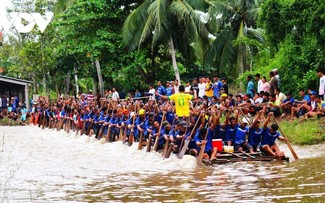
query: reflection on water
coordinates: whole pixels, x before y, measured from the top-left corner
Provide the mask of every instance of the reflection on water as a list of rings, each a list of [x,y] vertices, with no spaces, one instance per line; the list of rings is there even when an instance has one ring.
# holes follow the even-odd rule
[[[48,202],[56,201],[64,202],[193,202],[325,202],[325,168],[324,145],[309,147],[295,147],[297,154],[304,158],[290,163],[280,162],[260,162],[238,163],[197,168],[195,159],[186,155],[182,161],[174,157],[162,161],[160,154],[138,151],[136,146],[128,147],[118,143],[100,144],[96,141],[85,137],[77,137],[65,133],[31,127],[0,127],[0,181],[1,185],[0,197],[1,201]],[[281,148],[287,148],[282,144]]]

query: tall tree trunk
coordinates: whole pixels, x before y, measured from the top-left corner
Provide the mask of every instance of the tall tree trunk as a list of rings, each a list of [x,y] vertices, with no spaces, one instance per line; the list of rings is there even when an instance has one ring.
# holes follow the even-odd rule
[[[95,78],[92,78],[93,88],[93,94],[95,95],[97,92],[97,83]]]
[[[175,77],[179,82],[179,83],[181,82],[180,79],[179,71],[177,65],[176,60],[176,56],[173,40],[171,35],[170,40],[169,44],[170,48],[170,49],[172,60],[173,67],[175,75]]]
[[[76,89],[76,94],[78,94],[79,90],[78,78],[77,71],[76,67],[74,65],[74,74]]]
[[[43,90],[45,95],[47,95],[47,91],[46,80],[46,74],[43,74]]]
[[[55,81],[55,85],[56,95],[60,96],[59,88],[58,85],[58,81]]]
[[[65,95],[68,95],[70,87],[70,71],[68,71],[67,75],[66,84]]]
[[[99,62],[97,58],[95,61],[98,77],[99,85],[99,90],[101,95],[104,95],[104,91],[103,82],[101,71],[100,63]]]
[[[237,63],[237,71],[236,71],[237,73],[235,79],[236,79],[243,74],[244,70],[244,64],[243,49],[243,45],[240,44],[238,48]],[[244,85],[241,81],[240,85],[240,89],[244,89]]]

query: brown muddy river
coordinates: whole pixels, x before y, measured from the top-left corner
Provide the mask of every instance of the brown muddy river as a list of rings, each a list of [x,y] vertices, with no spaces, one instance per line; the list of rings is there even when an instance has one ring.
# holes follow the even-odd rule
[[[128,147],[123,145],[119,142],[102,144],[95,140],[87,137],[81,137],[52,130],[44,130],[34,127],[24,126],[26,127],[0,127],[0,202],[325,202],[325,145],[318,145],[303,147],[293,146],[301,160],[294,161],[285,145],[280,146],[291,159],[291,163],[281,162],[264,162],[234,163],[209,167],[197,167],[194,157],[186,156],[181,160],[173,156],[169,159],[162,160],[160,154],[151,152],[138,151],[136,146]]]

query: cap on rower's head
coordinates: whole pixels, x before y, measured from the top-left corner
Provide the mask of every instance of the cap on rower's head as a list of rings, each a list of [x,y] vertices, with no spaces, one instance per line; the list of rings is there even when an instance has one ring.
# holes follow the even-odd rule
[[[149,115],[151,117],[155,115],[155,113],[154,112],[150,112]]]
[[[147,112],[143,109],[140,109],[139,111],[139,115],[143,115]]]
[[[242,123],[244,123],[248,124],[249,122],[247,118],[245,117],[243,118],[242,119]]]
[[[221,94],[221,97],[227,97],[227,95],[228,94],[225,93]]]
[[[135,112],[131,112],[130,115],[130,117],[132,117],[137,114]]]
[[[180,124],[180,126],[184,128],[188,127],[186,121],[181,121]]]
[[[169,122],[167,121],[165,121],[162,123],[163,127],[167,127],[169,124]]]

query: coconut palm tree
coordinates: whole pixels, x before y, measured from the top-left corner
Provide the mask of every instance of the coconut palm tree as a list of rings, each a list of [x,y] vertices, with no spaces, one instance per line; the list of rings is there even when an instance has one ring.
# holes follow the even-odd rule
[[[150,43],[153,50],[158,44],[168,43],[172,60],[173,67],[176,79],[180,82],[180,76],[176,61],[176,51],[174,43],[175,43],[177,37],[187,38],[192,42],[192,46],[195,46],[197,53],[203,53],[204,47],[204,42],[208,40],[208,33],[206,28],[199,15],[194,9],[193,5],[199,6],[205,2],[201,0],[196,1],[176,0],[145,0],[142,4],[130,13],[125,22],[122,29],[122,33],[124,41],[128,48],[131,50],[138,48],[145,43]],[[176,30],[182,30],[182,35],[175,34]],[[203,57],[203,54],[198,54]]]
[[[210,17],[209,24],[209,29],[216,37],[212,43],[206,53],[205,62],[206,65],[214,65],[218,67],[220,72],[232,72],[234,77],[236,77],[241,74],[246,70],[250,70],[252,65],[252,55],[254,47],[259,46],[264,42],[263,33],[263,29],[256,29],[256,21],[259,9],[259,4],[258,0],[209,0],[205,1],[209,4],[209,12]]]

